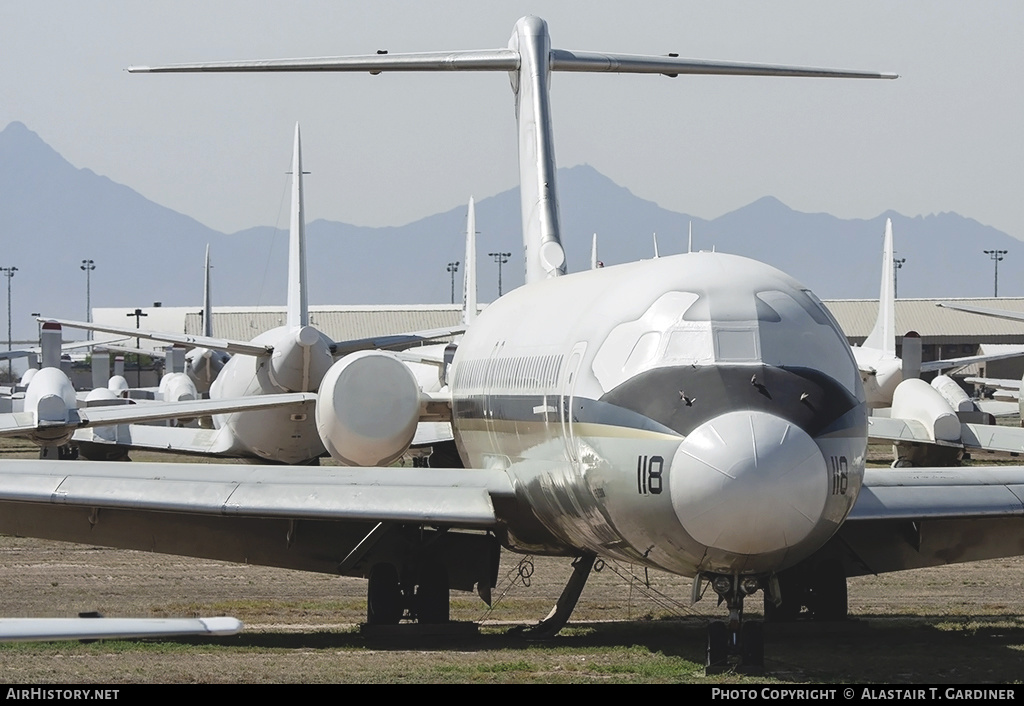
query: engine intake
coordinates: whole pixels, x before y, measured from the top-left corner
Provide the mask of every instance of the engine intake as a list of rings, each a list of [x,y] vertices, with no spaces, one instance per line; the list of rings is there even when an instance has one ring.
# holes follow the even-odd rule
[[[413,440],[420,417],[421,395],[418,383],[406,365],[392,354],[378,351],[365,351],[352,354],[335,363],[326,373],[320,387],[315,411],[317,428],[325,447],[333,458],[347,465],[356,466],[379,466],[391,464],[406,451]]]

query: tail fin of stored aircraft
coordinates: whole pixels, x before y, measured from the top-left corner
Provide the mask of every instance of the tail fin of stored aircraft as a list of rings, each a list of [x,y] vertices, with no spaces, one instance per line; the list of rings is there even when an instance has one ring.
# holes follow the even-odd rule
[[[600,267],[598,255],[598,238],[595,232],[592,237],[591,264],[591,269],[597,269]]]
[[[205,256],[204,277],[203,311],[202,315],[203,321],[203,336],[212,337],[212,314],[211,291],[211,275],[210,252],[209,244],[207,244]]]
[[[304,227],[304,213],[302,183],[303,178],[299,124],[295,123],[294,144],[292,166],[292,183],[291,212],[289,234],[289,268],[286,324],[290,327],[308,326],[308,313],[305,236]]]
[[[476,271],[476,237],[475,200],[471,197],[468,204],[464,279],[463,323],[468,327],[478,314]]]
[[[541,18],[528,16],[517,21],[507,48],[502,49],[366,55],[358,56],[181,64],[156,67],[129,67],[131,73],[206,72],[326,71],[381,73],[399,71],[501,71],[509,74],[514,95],[518,129],[521,208],[527,284],[560,275],[566,271],[564,250],[561,241],[549,89],[551,71],[659,74],[672,77],[684,74],[760,76],[873,78],[897,78],[896,74],[680,58],[676,55],[657,56],[575,51],[552,49],[547,24]]]
[[[884,238],[882,260],[882,272],[878,316],[871,332],[865,341],[863,347],[882,351],[886,357],[896,357],[896,344],[894,302],[894,258],[893,239],[891,219],[887,219]]]

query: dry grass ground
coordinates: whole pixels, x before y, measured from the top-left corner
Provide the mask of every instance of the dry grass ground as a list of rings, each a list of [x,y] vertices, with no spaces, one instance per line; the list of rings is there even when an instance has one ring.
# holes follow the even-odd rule
[[[690,580],[662,574],[631,576],[629,566],[608,565],[592,576],[570,626],[554,640],[530,643],[510,628],[535,622],[550,610],[570,571],[567,560],[534,558],[528,587],[519,576],[522,557],[506,553],[493,610],[470,594],[454,594],[453,619],[482,623],[480,635],[369,637],[358,631],[365,612],[365,582],[346,578],[3,536],[0,540],[0,582],[5,616],[65,616],[92,609],[111,616],[234,615],[246,623],[246,632],[231,638],[120,642],[0,645],[0,672],[8,683],[109,683],[530,682],[641,683],[664,682],[740,682],[995,683],[1020,681],[1024,643],[1024,559],[1011,559],[850,580],[850,610],[855,620],[843,625],[768,628],[764,677],[703,676],[705,617],[724,614],[709,598],[689,607]],[[8,448],[9,455],[31,455],[31,449]],[[753,601],[749,612],[759,612],[759,602]]]

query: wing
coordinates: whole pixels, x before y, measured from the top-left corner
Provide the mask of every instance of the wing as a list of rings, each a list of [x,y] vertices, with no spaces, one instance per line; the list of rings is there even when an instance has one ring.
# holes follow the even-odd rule
[[[961,422],[959,436],[948,435],[941,439],[934,429],[916,419],[888,418],[871,416],[869,420],[869,439],[876,441],[908,442],[953,447],[961,447],[968,450],[1015,453],[1024,453],[1024,428]]]
[[[980,307],[958,303],[940,302],[937,306],[963,312],[1016,321],[1024,321],[1024,312],[1020,312]]]
[[[932,361],[922,362],[920,368],[922,372],[931,372],[953,368],[963,367],[977,363],[1024,356],[1024,346],[1018,346],[1006,345],[991,353]]]
[[[384,350],[400,350],[445,339],[465,332],[465,325],[451,327],[432,329],[413,332],[387,335],[334,342],[332,346],[332,353],[336,356],[342,356],[356,351],[377,349]]]
[[[457,469],[308,467],[8,460],[0,462],[0,532],[19,535],[330,573],[363,576],[377,556],[395,556],[427,527],[435,528],[434,551],[451,551],[465,557],[467,547],[494,540],[479,532],[451,532],[446,530],[499,530],[508,515],[518,513],[511,480],[503,470]],[[452,586],[464,580],[453,574]]]
[[[263,395],[225,400],[191,400],[175,402],[157,402],[140,404],[99,406],[68,410],[66,421],[52,422],[37,420],[34,413],[28,412],[0,414],[0,436],[17,436],[28,435],[42,430],[53,431],[66,427],[73,429],[205,416],[300,404],[315,403],[316,397],[315,393],[288,393],[284,394]]]
[[[115,334],[133,338],[141,338],[192,347],[202,347],[217,350],[223,350],[233,354],[244,354],[258,356],[272,353],[272,348],[260,345],[254,345],[250,342],[201,336],[171,333],[104,325],[68,320],[54,319],[45,319],[67,327]],[[104,342],[95,342],[94,345],[100,345]]]
[[[242,630],[242,623],[235,618],[225,617],[185,619],[111,618],[14,618],[0,619],[0,641],[8,642],[17,641],[122,639],[198,635],[217,636],[234,635]]]
[[[848,576],[868,574],[1020,555],[1021,539],[1024,535],[1024,467],[867,469],[858,499],[849,517],[825,551],[842,559]]]

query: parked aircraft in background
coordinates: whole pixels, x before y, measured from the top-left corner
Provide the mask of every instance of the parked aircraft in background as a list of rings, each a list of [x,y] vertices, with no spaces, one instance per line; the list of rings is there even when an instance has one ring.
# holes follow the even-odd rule
[[[985,355],[978,355],[922,362],[920,341],[915,332],[904,337],[903,357],[896,356],[894,255],[893,236],[891,220],[887,218],[886,222],[882,258],[882,272],[878,315],[872,331],[862,345],[853,348],[870,409],[889,407],[893,402],[893,393],[901,381],[919,377],[922,372],[934,372],[967,366],[976,363],[1002,359],[1024,355],[1024,346]]]
[[[288,302],[285,326],[264,332],[249,342],[151,331],[60,320],[66,326],[126,335],[188,346],[199,352],[193,359],[193,364],[212,360],[216,350],[230,353],[232,357],[223,363],[210,387],[209,399],[222,401],[261,395],[295,392],[333,394],[321,385],[335,358],[355,351],[377,348],[407,347],[458,333],[462,327],[339,342],[335,342],[309,324],[307,295],[300,131],[296,124],[292,165],[293,179],[289,244]],[[171,452],[234,457],[252,457],[274,462],[297,464],[314,462],[326,452],[310,409],[287,412],[275,410],[215,415],[212,428],[136,426],[104,429],[75,436],[84,454],[91,458],[103,458],[110,454],[123,454],[126,448],[146,448]],[[208,288],[203,320],[207,334],[211,333]]]
[[[1011,489],[1024,482],[1022,468],[925,471],[865,470],[867,406],[856,362],[841,330],[818,299],[793,279],[763,263],[725,254],[697,252],[564,275],[548,85],[550,71],[889,78],[893,75],[551,49],[546,23],[531,16],[518,21],[507,49],[183,65],[147,71],[365,71],[488,70],[510,72],[519,129],[521,200],[527,283],[488,306],[468,329],[454,356],[448,380],[451,421],[464,469],[404,469],[373,467],[336,469],[218,466],[216,477],[197,465],[4,463],[0,468],[0,531],[368,577],[369,622],[394,623],[407,613],[425,623],[447,620],[449,588],[476,590],[486,599],[495,584],[499,549],[577,557],[573,576],[543,629],[558,631],[570,614],[596,556],[694,577],[694,600],[709,586],[729,608],[729,620],[708,627],[708,667],[758,666],[764,657],[760,623],[741,620],[745,597],[763,589],[784,617],[813,601],[820,616],[846,613],[846,576],[1017,554],[1024,506]],[[425,409],[424,393],[395,354],[366,350],[336,362],[325,377],[334,392],[317,397],[317,425],[331,454],[347,461],[402,453]]]
[[[246,410],[257,411],[270,407],[293,409],[316,399],[311,394],[265,395],[225,400],[202,400],[134,405],[79,407],[76,393],[69,379],[60,368],[61,325],[49,320],[41,327],[43,365],[30,380],[25,391],[21,411],[0,414],[0,436],[27,437],[40,446],[42,458],[60,458],[73,433],[80,428],[189,417]]]

